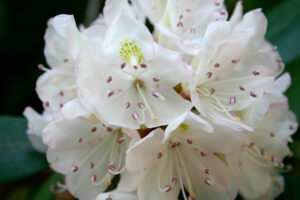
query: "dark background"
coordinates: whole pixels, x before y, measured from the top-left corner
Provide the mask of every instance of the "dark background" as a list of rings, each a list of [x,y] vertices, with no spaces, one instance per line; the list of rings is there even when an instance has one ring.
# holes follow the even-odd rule
[[[0,94],[0,115],[21,115],[25,107],[30,105],[38,111],[42,111],[42,106],[35,92],[35,84],[38,77],[42,72],[36,68],[39,63],[46,65],[45,59],[43,53],[44,43],[43,36],[45,32],[48,19],[62,13],[67,14],[73,14],[78,24],[89,24],[85,19],[88,0],[82,0],[0,0],[0,7]],[[261,7],[266,14],[269,21],[269,27],[267,37],[268,40],[277,45],[280,52],[286,65],[286,71],[290,72],[292,77],[293,83],[287,93],[290,100],[290,108],[300,117],[300,93],[298,88],[300,81],[300,0],[244,0],[244,5],[245,11]],[[44,190],[43,195],[51,195],[42,199],[52,199],[54,196],[47,193],[50,184],[61,177],[52,173],[46,166],[42,172],[35,174],[29,174],[21,178],[4,182],[0,189],[0,198],[8,200],[39,199],[41,194],[41,190]],[[286,193],[278,198],[281,199],[300,199],[298,188],[300,184],[300,161],[300,137],[298,133],[294,135],[295,142],[291,146],[294,152],[294,157],[286,161],[295,167],[291,172],[285,174],[287,182]],[[227,0],[226,3],[229,11],[231,12],[237,0]],[[104,0],[100,0],[99,7],[95,9],[101,10],[104,4]],[[11,167],[2,165],[0,168],[0,173],[4,173],[2,169]],[[71,199],[65,196],[62,197],[55,195],[57,199]],[[6,154],[0,154],[6,156]]]

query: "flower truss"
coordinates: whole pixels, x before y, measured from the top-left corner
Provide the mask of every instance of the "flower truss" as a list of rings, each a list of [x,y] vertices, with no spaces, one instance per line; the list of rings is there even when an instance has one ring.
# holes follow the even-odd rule
[[[276,48],[265,40],[267,21],[263,13],[259,9],[248,12],[244,16],[241,1],[237,5],[235,10],[229,20],[226,8],[222,0],[125,0],[107,0],[103,14],[88,27],[77,28],[73,15],[59,15],[49,20],[45,36],[45,56],[49,67],[39,66],[45,73],[38,79],[36,89],[44,107],[44,114],[40,115],[30,108],[26,108],[24,113],[29,123],[28,134],[36,148],[47,153],[47,158],[52,169],[65,175],[65,183],[56,185],[61,189],[67,189],[79,200],[158,200],[175,200],[179,198],[187,200],[202,199],[208,200],[235,199],[239,194],[246,199],[274,199],[284,190],[284,181],[280,173],[284,167],[284,158],[291,155],[288,144],[298,127],[295,115],[289,110],[287,98],[283,94],[290,84],[290,77],[288,73],[282,74],[284,67]],[[155,26],[152,34],[145,25],[146,17]]]

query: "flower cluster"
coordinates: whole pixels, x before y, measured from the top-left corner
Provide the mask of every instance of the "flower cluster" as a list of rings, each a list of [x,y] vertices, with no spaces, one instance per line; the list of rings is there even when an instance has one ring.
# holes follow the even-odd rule
[[[130,0],[107,0],[103,14],[88,27],[77,28],[73,15],[59,15],[49,20],[45,36],[45,56],[50,69],[42,65],[38,67],[45,71],[37,81],[37,92],[44,105],[44,114],[40,115],[28,107],[24,113],[29,122],[29,136],[40,151],[47,149],[47,158],[52,169],[65,175],[65,183],[58,186],[69,190],[73,195],[81,200],[103,200],[107,199],[120,200],[174,200],[180,195],[186,200],[203,199],[207,200],[228,199],[235,199],[238,193],[246,199],[273,199],[283,190],[284,181],[280,173],[284,167],[283,159],[291,154],[287,145],[298,126],[296,118],[289,109],[287,99],[283,94],[290,84],[290,77],[288,73],[282,74],[284,67],[276,48],[264,39],[268,22],[259,8],[243,15],[241,1],[237,5],[235,10],[229,20],[223,0]],[[144,24],[147,17],[153,25],[154,29],[152,34]],[[113,181],[117,183],[117,187],[111,191],[106,191]],[[41,146],[40,136],[45,146]]]

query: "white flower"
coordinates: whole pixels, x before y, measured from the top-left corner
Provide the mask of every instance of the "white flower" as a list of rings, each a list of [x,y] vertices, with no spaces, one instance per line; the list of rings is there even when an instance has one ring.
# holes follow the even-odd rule
[[[142,175],[138,188],[138,195],[139,199],[176,199],[181,189],[185,199],[234,199],[237,193],[237,185],[233,173],[227,165],[215,154],[224,155],[236,155],[240,152],[245,141],[244,135],[225,128],[220,131],[219,128],[212,134],[213,128],[205,121],[196,115],[191,113],[185,113],[169,124],[165,131],[159,128],[155,130],[135,144],[129,148],[126,162],[129,170],[136,171],[143,171]],[[185,192],[185,188],[189,194],[188,198]],[[215,145],[221,143],[225,145]]]
[[[46,152],[47,148],[47,147],[42,141],[42,131],[47,124],[51,121],[52,117],[47,111],[43,111],[45,112],[41,115],[39,114],[34,110],[30,107],[26,107],[26,108],[23,113],[23,115],[27,118],[28,124],[28,129],[26,133],[27,133],[28,137],[32,144],[35,149],[41,152]]]
[[[215,21],[223,21],[227,19],[228,14],[222,0],[206,0],[202,1],[188,0],[177,0],[173,1],[168,1],[165,9],[163,19],[155,25],[158,30],[158,43],[165,47],[183,52],[185,54],[196,55],[200,48],[207,26],[211,23]]]
[[[94,200],[98,194],[103,192],[110,184],[115,175],[121,174],[121,179],[118,185],[118,190],[122,192],[130,192],[135,190],[139,175],[138,173],[131,173],[126,170],[125,163],[125,153],[131,140],[124,131],[116,127],[110,127],[103,124],[97,119],[95,115],[86,112],[84,115],[69,119],[64,118],[53,121],[43,130],[43,140],[49,147],[47,154],[47,158],[53,169],[66,175],[66,187],[76,198],[87,200]]]
[[[178,116],[191,108],[191,104],[180,97],[172,88],[181,82],[186,81],[186,75],[184,65],[178,53],[163,48],[155,44],[150,33],[144,25],[133,19],[124,15],[120,15],[109,28],[104,39],[103,48],[97,43],[90,43],[81,53],[76,67],[80,98],[84,106],[93,111],[99,118],[103,119],[108,123],[114,125],[136,129],[142,124],[151,127],[167,124]]]
[[[266,20],[264,16],[259,10],[255,10],[246,14],[241,22],[233,28],[230,22],[217,22],[211,23],[208,27],[203,40],[199,54],[193,59],[192,66],[197,70],[194,80],[190,85],[191,90],[190,94],[193,103],[200,113],[210,118],[223,125],[240,129],[253,130],[241,122],[241,119],[236,112],[245,109],[255,103],[262,96],[264,92],[270,85],[274,79],[274,74],[270,74],[263,70],[264,62],[252,62],[252,54],[256,55],[264,41],[264,36],[266,29]]]
[[[295,116],[288,108],[287,100],[285,97],[281,97],[273,104],[271,106],[269,110],[265,115],[262,121],[255,131],[247,134],[247,145],[244,150],[245,158],[243,165],[241,167],[241,173],[238,180],[240,193],[247,199],[256,199],[263,195],[273,187],[273,185],[277,183],[277,188],[281,181],[274,182],[273,168],[276,166],[282,168],[283,166],[283,160],[286,156],[291,154],[287,144],[291,139],[291,135],[296,131],[298,124]],[[278,190],[282,191],[282,186],[276,189]]]
[[[37,92],[40,98],[43,102],[46,109],[48,109],[54,113],[57,113],[63,106],[67,102],[75,98],[77,94],[77,88],[73,70],[75,61],[82,46],[86,43],[86,39],[79,31],[76,26],[73,16],[69,15],[59,15],[49,20],[45,36],[45,41],[46,43],[44,51],[47,61],[51,69],[44,69],[46,72],[37,80]]]

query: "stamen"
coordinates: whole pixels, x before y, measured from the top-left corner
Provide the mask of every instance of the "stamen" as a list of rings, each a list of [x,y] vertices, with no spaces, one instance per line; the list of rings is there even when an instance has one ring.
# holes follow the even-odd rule
[[[214,182],[209,178],[205,178],[204,181],[204,183],[208,185],[209,186]]]
[[[107,93],[107,97],[110,97],[115,94],[115,91],[113,90],[109,90]]]
[[[124,139],[118,139],[117,142],[118,144],[122,144],[124,141]]]
[[[137,112],[133,112],[132,115],[133,119],[136,120],[140,118],[140,116]]]
[[[155,77],[153,77],[153,81],[155,82],[159,82],[161,80]]]
[[[260,72],[258,70],[254,70],[256,71],[253,71],[253,75],[255,76],[260,75]]]
[[[205,171],[204,172],[209,175],[210,174],[210,170],[209,169],[205,169]]]
[[[175,186],[176,185],[178,181],[176,177],[174,177],[172,178],[172,182]]]
[[[107,83],[110,83],[112,81],[112,77],[110,75],[107,80]]]
[[[250,96],[254,97],[254,98],[258,96],[252,91],[250,93]]]
[[[96,132],[97,128],[98,127],[93,127],[91,130],[91,132]]]
[[[121,69],[124,69],[126,65],[126,63],[122,63],[121,65]]]
[[[145,105],[151,116],[153,122],[157,122],[158,120],[156,116],[154,114],[149,104],[148,103],[148,102],[145,97],[140,87],[139,83],[137,83],[136,86],[140,95],[142,99],[145,104]]]
[[[187,189],[190,195],[190,196],[195,197],[195,192],[194,194],[193,190],[190,178],[189,179],[189,175],[186,167],[184,161],[181,151],[177,148],[175,149],[176,153],[176,154],[178,158],[180,165],[182,167],[184,174],[185,180],[186,178],[187,185]]]
[[[219,65],[221,64],[217,63],[213,66],[217,68],[221,66]]]
[[[208,78],[211,78],[212,74],[212,72],[207,72],[206,74]]]
[[[144,109],[145,107],[144,103],[140,102],[139,101],[138,106],[140,109]]]
[[[45,68],[43,64],[39,64],[38,67],[38,69],[46,72],[50,70],[46,68]]]
[[[210,95],[213,95],[215,93],[215,89],[213,88],[211,88],[210,91]]]
[[[160,159],[162,156],[163,155],[162,152],[158,152],[156,156],[157,159]]]
[[[177,25],[177,27],[183,28],[183,23],[182,22],[178,22]]]
[[[208,154],[204,151],[201,151],[200,154],[203,158],[204,157]]]
[[[215,2],[215,6],[219,6],[220,4],[220,2]]]
[[[227,14],[226,11],[221,11],[220,14],[222,15],[226,15]]]
[[[47,107],[51,106],[50,105],[50,104],[47,100],[45,103],[46,108]]]
[[[74,166],[70,168],[72,169],[70,169],[72,173],[73,172],[74,173],[78,171],[78,169],[79,169],[77,165]]]
[[[124,103],[126,104],[126,109],[128,109],[131,105],[131,103],[129,102]]]
[[[235,104],[236,102],[236,98],[237,97],[233,96],[229,98],[229,103],[231,104]]]
[[[164,192],[168,192],[172,190],[172,187],[170,185],[166,185],[164,189],[163,190]]]
[[[147,68],[147,66],[148,65],[144,64],[139,65],[142,67],[140,68]]]

